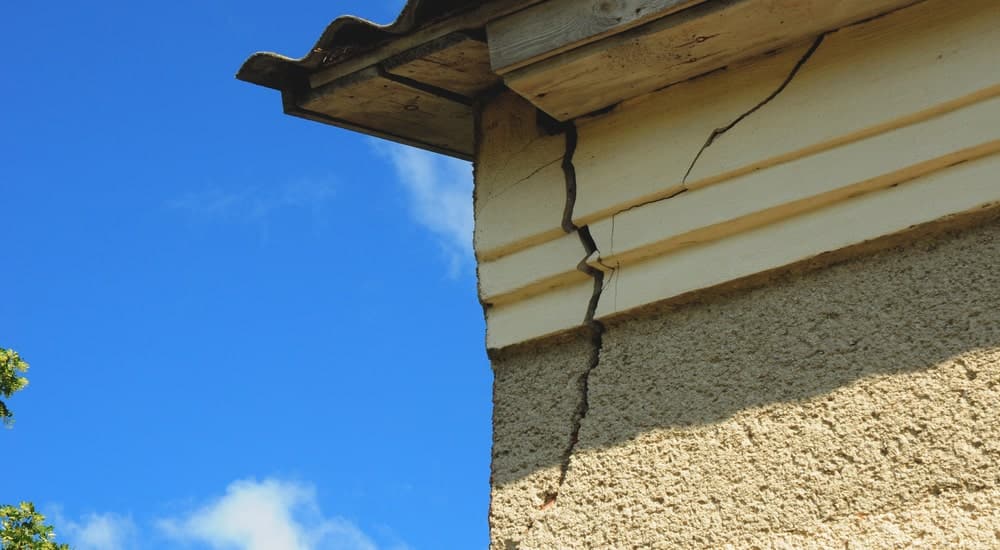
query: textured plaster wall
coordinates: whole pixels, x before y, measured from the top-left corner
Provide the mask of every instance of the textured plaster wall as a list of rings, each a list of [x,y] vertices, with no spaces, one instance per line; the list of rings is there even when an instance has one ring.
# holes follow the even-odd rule
[[[929,237],[861,259],[778,280],[758,289],[736,291],[670,310],[652,311],[608,324],[601,339],[582,336],[504,351],[494,357],[495,395],[492,506],[490,516],[493,548],[897,548],[1000,548],[1000,223],[994,219],[975,227]]]

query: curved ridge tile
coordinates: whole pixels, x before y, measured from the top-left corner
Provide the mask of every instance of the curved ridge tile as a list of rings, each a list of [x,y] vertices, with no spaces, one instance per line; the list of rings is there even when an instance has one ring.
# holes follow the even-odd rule
[[[407,34],[416,27],[446,15],[462,10],[472,9],[482,4],[484,0],[469,1],[465,0],[408,0],[396,20],[389,25],[382,25],[354,16],[340,16],[329,24],[307,55],[298,59],[290,58],[276,53],[264,52],[255,53],[246,60],[236,75],[240,80],[280,90],[289,88],[301,81],[308,73],[325,66],[333,65],[360,52],[368,50],[395,37]]]

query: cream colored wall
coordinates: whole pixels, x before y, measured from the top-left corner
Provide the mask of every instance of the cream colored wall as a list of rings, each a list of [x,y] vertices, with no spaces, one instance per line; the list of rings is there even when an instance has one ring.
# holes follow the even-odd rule
[[[483,108],[477,165],[476,238],[482,300],[487,304],[488,348],[497,349],[574,329],[586,323],[594,294],[592,277],[578,270],[581,261],[605,275],[594,318],[605,321],[640,307],[777,268],[944,217],[973,211],[1000,201],[1000,71],[996,71],[996,53],[1000,47],[1000,4],[993,0],[930,0],[864,23],[847,27],[812,41],[620,104],[608,112],[579,119],[560,133],[548,133],[538,124],[534,107],[508,91]],[[587,229],[598,252],[591,254],[584,239],[565,222]]]
[[[1000,548],[1000,229],[1000,4],[994,0],[928,1],[628,102],[562,126],[544,122],[532,105],[508,91],[483,106],[476,166],[476,248],[495,376],[491,530],[493,549],[608,548],[788,548]]]
[[[779,277],[756,289],[729,291],[672,309],[650,309],[608,324],[600,340],[574,336],[516,347],[494,354],[495,396],[491,523],[492,549],[617,548],[997,548],[1000,542],[1000,213],[991,218],[966,228],[900,237],[908,244],[825,268]]]

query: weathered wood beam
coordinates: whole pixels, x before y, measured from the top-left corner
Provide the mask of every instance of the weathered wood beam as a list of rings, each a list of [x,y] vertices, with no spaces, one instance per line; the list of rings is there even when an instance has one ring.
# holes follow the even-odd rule
[[[415,143],[424,148],[440,151],[462,158],[471,158],[474,152],[474,123],[471,102],[459,95],[386,73],[380,67],[372,67],[305,93],[295,100],[297,109],[313,114],[315,118],[339,126],[369,129],[368,133],[382,134],[396,141]]]
[[[352,57],[342,62],[317,71],[309,77],[311,87],[316,88],[343,77],[380,63],[394,56],[458,31],[481,29],[491,20],[496,19],[538,3],[544,0],[497,0],[484,3],[477,8],[448,17],[419,29],[407,35],[396,38],[367,52]]]
[[[924,1],[916,0],[712,0],[675,14],[566,52],[503,75],[507,85],[554,118],[564,121],[593,112],[614,104],[724,67],[734,62],[782,48],[822,33]]]
[[[421,82],[471,98],[500,82],[500,78],[491,72],[488,49],[484,37],[458,32],[441,38],[408,52],[391,58],[381,64],[387,73]]]
[[[676,12],[706,0],[551,0],[489,23],[486,28],[489,40],[491,64],[495,72],[501,75],[524,66]]]

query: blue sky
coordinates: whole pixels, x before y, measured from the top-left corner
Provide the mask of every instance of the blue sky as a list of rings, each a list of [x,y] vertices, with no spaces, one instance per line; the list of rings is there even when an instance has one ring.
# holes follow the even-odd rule
[[[302,1],[294,5],[238,0],[181,0],[155,5],[137,2],[7,2],[0,6],[0,45],[5,53],[0,91],[0,251],[0,346],[16,348],[31,364],[30,387],[10,400],[17,424],[0,433],[0,503],[32,499],[55,523],[61,539],[79,548],[386,549],[476,548],[487,545],[491,386],[471,255],[471,166],[281,114],[278,93],[236,81],[233,75],[244,58],[257,49],[302,56],[331,19],[346,12],[387,23],[397,14],[401,1]]]

